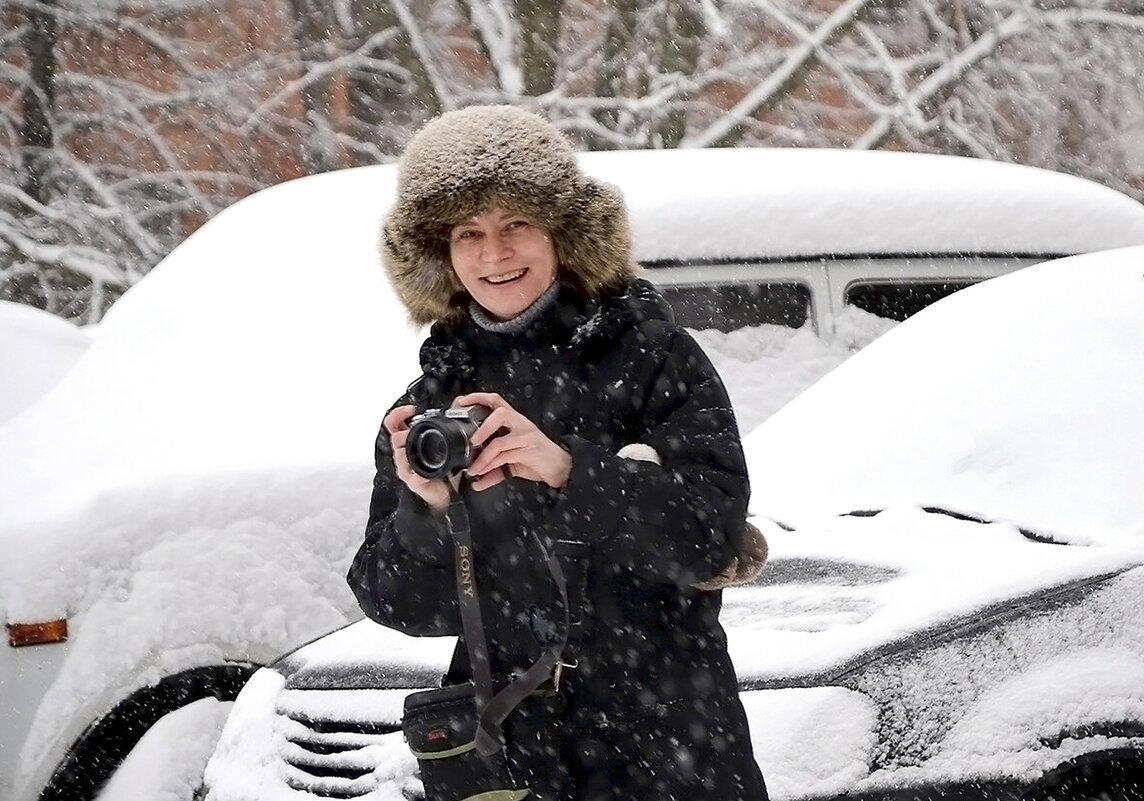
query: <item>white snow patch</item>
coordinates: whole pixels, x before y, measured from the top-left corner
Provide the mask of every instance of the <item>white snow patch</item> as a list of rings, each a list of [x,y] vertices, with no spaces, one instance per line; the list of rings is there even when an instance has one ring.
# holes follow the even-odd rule
[[[318,707],[326,719],[353,722],[398,722],[402,719],[404,699],[410,691],[404,690],[350,690],[344,689],[333,692],[322,690],[290,690],[282,691],[277,704],[278,712],[284,714],[298,713],[303,714]]]
[[[255,673],[243,688],[223,729],[213,756],[205,769],[204,780],[208,787],[225,779],[229,784],[228,788],[234,799],[255,799],[266,798],[267,785],[277,785],[282,782],[279,753],[285,744],[285,738],[275,728],[275,704],[286,680],[274,670],[262,669]],[[240,770],[227,769],[228,764],[244,767]]]
[[[1081,727],[1096,721],[1110,723],[1144,720],[1144,663],[1139,655],[1110,648],[1092,649],[1060,656],[1015,677],[979,698],[973,709],[955,725],[944,741],[931,767],[935,769],[962,761],[971,761],[978,768],[1011,769],[1015,755],[1048,747],[1040,741],[1059,737],[1062,732],[1072,731],[1079,737]]]
[[[342,668],[346,665],[360,665],[383,664],[389,673],[410,672],[425,667],[438,676],[444,673],[452,656],[456,638],[451,636],[437,637],[414,637],[376,623],[368,619],[361,619],[291,653],[292,672],[295,664],[302,666],[302,670],[320,674],[326,668]]]
[[[353,516],[352,524],[315,527],[304,536],[343,574],[368,503],[373,445],[383,411],[417,373],[417,349],[423,333],[409,327],[376,259],[377,225],[389,196],[391,172],[337,173],[277,186],[230,207],[182,245],[110,310],[91,349],[52,392],[0,433],[0,487],[0,608],[8,619],[37,620],[76,616],[105,593],[109,577],[127,593],[140,557],[158,542],[202,529],[197,551],[188,551],[187,563],[204,562],[217,570],[218,527],[252,522],[265,528],[317,515]],[[184,596],[173,609],[154,609],[147,617],[179,619],[188,605]],[[270,589],[256,601],[267,611],[278,604],[278,594]],[[317,597],[331,597],[328,585]]]
[[[763,771],[769,794],[776,798],[826,797],[840,794],[867,775],[876,738],[877,708],[869,699],[854,691],[836,687],[813,688],[743,692],[740,697],[750,721],[752,744],[756,760]]]
[[[877,662],[859,678],[858,689],[880,702],[881,768],[852,788],[856,791],[886,789],[911,784],[936,784],[988,778],[1031,780],[1076,756],[1109,748],[1141,747],[1138,724],[1144,711],[1140,678],[1144,665],[1144,623],[1136,610],[1144,583],[1144,568],[1137,568],[1105,583],[1082,601],[1028,615],[999,628],[979,630],[973,638],[959,638],[917,653],[911,660]]]

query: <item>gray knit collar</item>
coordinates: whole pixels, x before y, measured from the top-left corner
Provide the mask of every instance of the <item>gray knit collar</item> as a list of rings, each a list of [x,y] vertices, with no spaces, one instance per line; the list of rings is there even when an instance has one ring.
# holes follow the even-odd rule
[[[559,282],[554,281],[547,290],[528,307],[516,316],[505,321],[497,321],[490,318],[483,308],[474,301],[470,301],[469,310],[473,321],[482,329],[499,334],[514,335],[521,333],[553,304],[559,291]]]

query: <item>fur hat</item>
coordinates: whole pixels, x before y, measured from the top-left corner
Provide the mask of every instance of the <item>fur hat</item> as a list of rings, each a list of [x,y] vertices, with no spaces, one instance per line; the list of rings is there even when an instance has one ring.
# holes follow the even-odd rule
[[[560,278],[577,286],[586,296],[597,297],[617,289],[637,270],[632,257],[626,206],[618,188],[586,176],[580,169],[571,145],[556,127],[534,114],[512,106],[475,106],[443,114],[425,125],[412,139],[399,161],[396,204],[383,223],[382,259],[391,281],[415,324],[455,320],[465,313],[468,297],[451,266],[448,237],[453,226],[495,204],[530,217],[548,229],[554,240]]]

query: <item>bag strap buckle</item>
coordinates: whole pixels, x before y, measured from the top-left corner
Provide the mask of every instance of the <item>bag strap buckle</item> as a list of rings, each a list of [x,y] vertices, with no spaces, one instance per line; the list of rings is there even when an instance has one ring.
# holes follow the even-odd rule
[[[574,660],[570,662],[561,661],[557,661],[553,669],[552,680],[553,691],[558,692],[562,689],[562,681],[565,669],[570,670],[578,668],[578,660]]]

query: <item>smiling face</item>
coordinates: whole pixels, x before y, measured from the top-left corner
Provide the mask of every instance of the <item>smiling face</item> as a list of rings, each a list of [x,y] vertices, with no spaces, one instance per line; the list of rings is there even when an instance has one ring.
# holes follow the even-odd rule
[[[455,225],[450,234],[450,256],[453,269],[466,290],[491,318],[501,321],[511,319],[525,310],[547,290],[556,278],[557,260],[554,244],[548,231],[528,216],[494,207]]]

